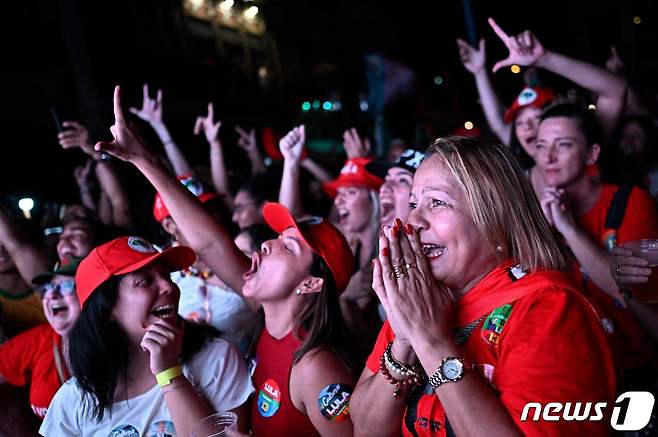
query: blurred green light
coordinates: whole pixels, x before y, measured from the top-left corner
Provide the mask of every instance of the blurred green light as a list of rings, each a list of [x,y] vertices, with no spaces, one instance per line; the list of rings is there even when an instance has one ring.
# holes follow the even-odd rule
[[[327,101],[325,101],[322,106],[322,107],[325,111],[329,111],[331,110],[333,106],[331,102]]]
[[[312,106],[314,110],[318,110],[321,106],[321,104],[320,100],[314,100],[312,104]]]
[[[311,105],[310,102],[306,101],[305,100],[302,104],[302,111],[304,111],[305,112],[310,110],[311,109]]]

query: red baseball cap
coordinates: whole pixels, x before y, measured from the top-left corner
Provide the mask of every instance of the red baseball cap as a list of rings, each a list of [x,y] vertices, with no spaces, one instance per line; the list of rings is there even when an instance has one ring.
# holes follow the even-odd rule
[[[307,245],[319,256],[324,260],[332,274],[337,287],[338,294],[342,293],[346,287],[355,269],[355,261],[349,245],[340,231],[320,217],[315,217],[297,222],[287,208],[278,203],[268,202],[263,206],[263,216],[267,224],[276,232],[280,234],[286,229],[293,227],[299,231]]]
[[[372,161],[372,158],[354,158],[347,160],[340,172],[338,178],[324,184],[324,190],[331,198],[336,197],[338,188],[349,186],[356,186],[365,187],[377,191],[384,181],[380,178],[371,173],[366,170],[366,165]]]
[[[183,175],[176,178],[189,190],[198,197],[201,202],[205,203],[219,196],[219,194],[215,193],[205,192],[203,185],[199,180],[192,175]],[[163,201],[159,193],[156,193],[153,208],[153,214],[156,221],[160,222],[171,215],[170,214]]]
[[[538,87],[527,87],[522,90],[514,101],[511,107],[504,113],[504,120],[507,124],[513,122],[520,110],[526,107],[532,107],[541,109],[544,105],[551,101],[555,98],[555,94],[551,89]]]
[[[158,251],[155,246],[140,237],[130,236],[124,236],[111,241],[93,249],[89,255],[80,262],[75,275],[76,291],[81,307],[97,287],[113,276],[133,272],[157,261],[163,261],[173,271],[183,270],[195,262],[196,256],[193,250],[187,247],[181,246],[169,248],[163,251]]]

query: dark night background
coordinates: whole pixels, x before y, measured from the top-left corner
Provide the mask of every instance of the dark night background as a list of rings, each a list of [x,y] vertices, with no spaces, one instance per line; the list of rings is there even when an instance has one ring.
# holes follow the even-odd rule
[[[257,5],[268,29],[263,37],[248,36],[249,53],[246,57],[237,32],[224,30],[222,47],[217,46],[212,26],[184,14],[181,0],[41,1],[5,3],[2,102],[4,106],[0,193],[1,197],[31,195],[38,201],[74,202],[77,197],[72,169],[85,159],[80,151],[61,151],[48,107],[55,106],[62,119],[79,119],[91,129],[93,138],[111,138],[108,129],[112,121],[112,86],[122,84],[125,107],[141,105],[141,83],[150,82],[153,94],[158,86],[164,90],[165,119],[178,143],[193,165],[207,165],[207,144],[192,134],[195,117],[203,112],[209,99],[213,101],[219,117],[224,123],[222,135],[228,166],[238,170],[247,164],[234,142],[233,125],[261,128],[270,125],[282,134],[299,122],[306,122],[310,137],[338,140],[347,126],[358,125],[366,134],[372,120],[359,109],[358,93],[367,91],[362,55],[375,52],[404,63],[415,71],[417,80],[416,100],[389,109],[393,136],[414,139],[414,127],[419,120],[431,126],[435,134],[448,134],[468,119],[484,130],[473,77],[460,64],[454,38],[467,36],[462,0],[386,2],[372,0],[346,1],[276,0],[236,1],[235,8]],[[627,75],[656,116],[657,30],[658,7],[651,0],[530,2],[470,0],[478,35],[486,37],[488,66],[507,55],[503,45],[487,25],[486,18],[492,15],[509,34],[531,29],[546,47],[603,66],[613,43],[625,61]],[[522,85],[522,75],[503,70],[492,77],[504,103],[508,105]],[[126,164],[121,171],[135,201],[152,201],[148,185]],[[332,91],[340,93],[343,110],[329,113],[300,111],[302,101],[326,100]],[[272,74],[266,88],[259,83],[257,69],[265,65]],[[543,80],[559,89],[565,85],[547,74]],[[155,138],[145,123],[138,122],[147,139]],[[432,81],[439,74],[445,81],[439,86]],[[632,22],[635,16],[642,17],[639,25]]]

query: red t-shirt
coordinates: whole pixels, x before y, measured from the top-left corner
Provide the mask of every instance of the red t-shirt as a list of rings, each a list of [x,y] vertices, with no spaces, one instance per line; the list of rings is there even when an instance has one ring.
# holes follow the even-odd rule
[[[264,328],[261,333],[256,350],[256,367],[253,377],[253,382],[257,391],[256,396],[252,396],[251,417],[253,435],[257,437],[264,436],[318,436],[318,433],[307,415],[301,413],[294,405],[290,396],[289,383],[294,354],[303,343],[291,333],[283,338],[278,340],[271,336],[268,331]]]
[[[613,321],[615,332],[620,340],[616,342],[615,353],[619,355],[619,361],[624,369],[632,369],[646,364],[652,357],[651,347],[642,329],[631,312],[602,290],[578,270],[575,275],[582,281],[584,291],[589,299],[594,300]],[[654,199],[645,190],[635,187],[630,194],[621,226],[617,229],[616,234],[617,245],[645,238],[658,238],[658,213]],[[592,209],[576,219],[579,227],[596,242],[605,247],[604,239],[606,234],[605,220],[618,186],[603,184],[599,199]]]
[[[35,327],[18,335],[0,346],[0,373],[4,376],[8,383],[17,386],[23,386],[30,383],[30,392],[29,397],[32,410],[39,418],[43,419],[53,397],[61,385],[54,358],[53,345],[56,345],[61,354],[61,337],[46,323]],[[70,377],[66,373],[65,378]]]
[[[576,422],[560,420],[555,422],[520,420],[525,404],[531,402],[538,402],[544,405],[550,402],[610,402],[615,398],[616,378],[612,356],[603,330],[594,310],[578,290],[570,275],[558,272],[533,272],[517,279],[520,269],[512,270],[510,264],[503,264],[488,274],[457,303],[457,324],[462,327],[485,316],[472,332],[462,347],[464,359],[476,364],[476,372],[491,386],[520,430],[527,435],[601,435],[610,431],[609,420]],[[446,418],[438,396],[428,393],[419,386],[407,397],[402,429],[403,436],[445,436]],[[367,362],[367,366],[374,374],[378,371],[380,358],[394,334],[387,321],[381,332],[374,349]],[[532,419],[534,408],[528,416]]]

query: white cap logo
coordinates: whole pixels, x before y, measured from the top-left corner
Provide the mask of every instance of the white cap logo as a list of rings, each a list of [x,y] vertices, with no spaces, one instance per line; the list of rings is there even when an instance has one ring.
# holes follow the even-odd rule
[[[153,245],[147,241],[139,237],[132,236],[128,238],[128,244],[131,249],[138,252],[143,253],[156,253],[157,251]]]
[[[537,99],[538,95],[536,91],[531,88],[526,88],[522,90],[517,99],[518,104],[523,106],[529,104],[533,102]]]

